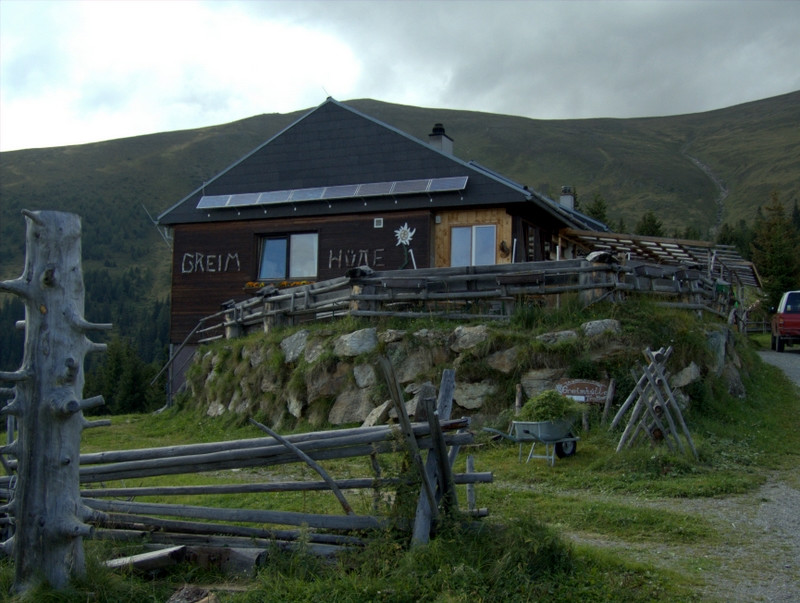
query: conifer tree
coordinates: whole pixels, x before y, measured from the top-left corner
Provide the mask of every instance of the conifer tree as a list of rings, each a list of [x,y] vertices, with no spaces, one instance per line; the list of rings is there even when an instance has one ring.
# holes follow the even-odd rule
[[[770,200],[757,215],[752,244],[752,258],[762,278],[764,291],[770,308],[776,306],[783,292],[800,288],[800,234],[785,211],[777,191],[773,191],[770,196]]]
[[[664,230],[662,222],[658,219],[652,211],[647,211],[642,217],[635,227],[635,234],[646,236],[662,237],[665,236]]]
[[[594,196],[593,201],[587,205],[585,211],[586,215],[606,224],[608,220],[607,213],[607,205],[603,197],[598,192]]]

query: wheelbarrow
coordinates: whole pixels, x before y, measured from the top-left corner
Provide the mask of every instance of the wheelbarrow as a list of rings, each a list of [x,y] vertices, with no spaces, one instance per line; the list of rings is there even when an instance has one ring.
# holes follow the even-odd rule
[[[531,447],[527,457],[526,464],[533,458],[542,458],[548,460],[551,466],[554,466],[556,457],[565,458],[574,455],[577,449],[577,442],[580,438],[573,435],[572,431],[572,420],[565,419],[556,421],[533,422],[513,421],[509,432],[505,433],[496,429],[483,427],[484,431],[492,432],[519,444],[519,461],[521,462],[523,446],[531,441]],[[545,445],[545,454],[534,454],[536,443]]]

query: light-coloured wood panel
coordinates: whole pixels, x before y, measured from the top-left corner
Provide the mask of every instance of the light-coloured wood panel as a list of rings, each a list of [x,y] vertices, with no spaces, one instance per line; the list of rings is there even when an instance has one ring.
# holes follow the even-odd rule
[[[451,228],[457,226],[489,225],[493,223],[496,227],[497,245],[495,252],[495,264],[511,263],[511,255],[502,253],[499,247],[504,240],[510,250],[513,238],[512,231],[512,217],[502,208],[488,208],[486,209],[469,209],[437,212],[434,233],[435,246],[434,255],[435,267],[450,267]]]

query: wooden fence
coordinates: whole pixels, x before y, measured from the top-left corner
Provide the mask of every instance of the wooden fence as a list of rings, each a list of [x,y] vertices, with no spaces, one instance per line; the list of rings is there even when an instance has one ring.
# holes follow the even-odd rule
[[[186,340],[196,338],[201,343],[223,338],[233,338],[252,331],[314,320],[323,320],[341,316],[439,317],[453,319],[509,319],[518,303],[554,304],[561,294],[578,293],[587,305],[604,298],[620,301],[628,294],[636,292],[659,296],[664,304],[708,311],[727,317],[732,299],[729,285],[709,277],[699,269],[635,262],[622,265],[615,263],[593,263],[583,259],[484,266],[376,272],[366,267],[353,269],[344,277],[286,289],[265,288],[249,299],[228,305],[219,312],[203,319]]]
[[[268,437],[211,443],[80,454],[81,503],[94,512],[90,522],[94,538],[147,542],[165,547],[178,545],[233,549],[256,565],[259,555],[272,547],[291,548],[301,539],[313,553],[331,556],[346,547],[363,546],[370,531],[392,527],[406,530],[413,535],[412,543],[426,543],[438,514],[458,512],[457,484],[467,486],[467,515],[482,516],[488,511],[475,508],[474,484],[492,482],[492,473],[475,473],[469,461],[465,472],[454,471],[459,449],[474,442],[467,418],[450,420],[455,383],[454,370],[445,369],[437,400],[436,390],[430,384],[421,397],[424,419],[413,424],[407,415],[401,390],[388,359],[381,361],[400,425],[353,428],[280,436],[267,427],[251,421],[269,433]],[[214,472],[217,480],[223,472],[251,468],[271,468],[292,463],[304,463],[320,474],[321,480],[270,481],[182,486],[168,485],[127,486],[124,482],[159,476]],[[237,508],[236,496],[258,493],[311,492],[323,490],[333,492],[345,513],[341,514],[281,510],[278,505],[263,509]],[[391,507],[384,495],[391,492],[390,502],[399,487],[421,483],[415,516],[389,519]],[[333,479],[319,462],[360,457],[369,476]],[[230,498],[231,504],[215,507],[140,501],[145,497],[184,497],[198,495]],[[410,474],[382,475],[381,455],[408,454],[414,470]],[[6,462],[11,475],[0,478],[0,497],[10,504],[15,498],[17,460]],[[372,512],[357,514],[346,497],[362,489],[372,489]],[[0,517],[0,523],[10,527],[7,518]],[[163,555],[173,555],[174,549],[164,549]],[[428,450],[427,463],[421,454]]]
[[[761,321],[748,321],[746,324],[745,329],[748,334],[752,334],[759,333],[763,334],[766,333],[771,333],[771,325],[770,321],[765,320]]]

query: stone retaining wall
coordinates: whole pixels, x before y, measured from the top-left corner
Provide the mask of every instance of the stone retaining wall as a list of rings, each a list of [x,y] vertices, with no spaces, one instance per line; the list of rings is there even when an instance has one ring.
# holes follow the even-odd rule
[[[426,382],[438,384],[443,368],[456,368],[455,415],[495,415],[514,406],[515,384],[521,383],[526,398],[555,387],[557,381],[569,375],[576,357],[603,364],[611,359],[634,368],[642,350],[630,350],[618,321],[609,319],[584,323],[580,328],[542,334],[534,337],[504,326],[457,326],[451,329],[385,330],[367,328],[336,335],[331,329],[295,330],[276,345],[268,345],[263,335],[218,343],[199,352],[187,381],[192,400],[212,416],[228,415],[261,416],[275,426],[289,426],[301,420],[313,425],[376,424],[392,420],[386,386],[376,369],[378,355],[387,355],[407,396],[408,414],[415,415],[418,392]],[[723,326],[708,332],[709,360],[702,366],[694,362],[675,370],[675,388],[686,387],[710,372],[725,378],[735,396],[744,392],[738,372],[739,362],[732,344],[732,334]],[[623,398],[630,392],[622,391],[616,395]]]

